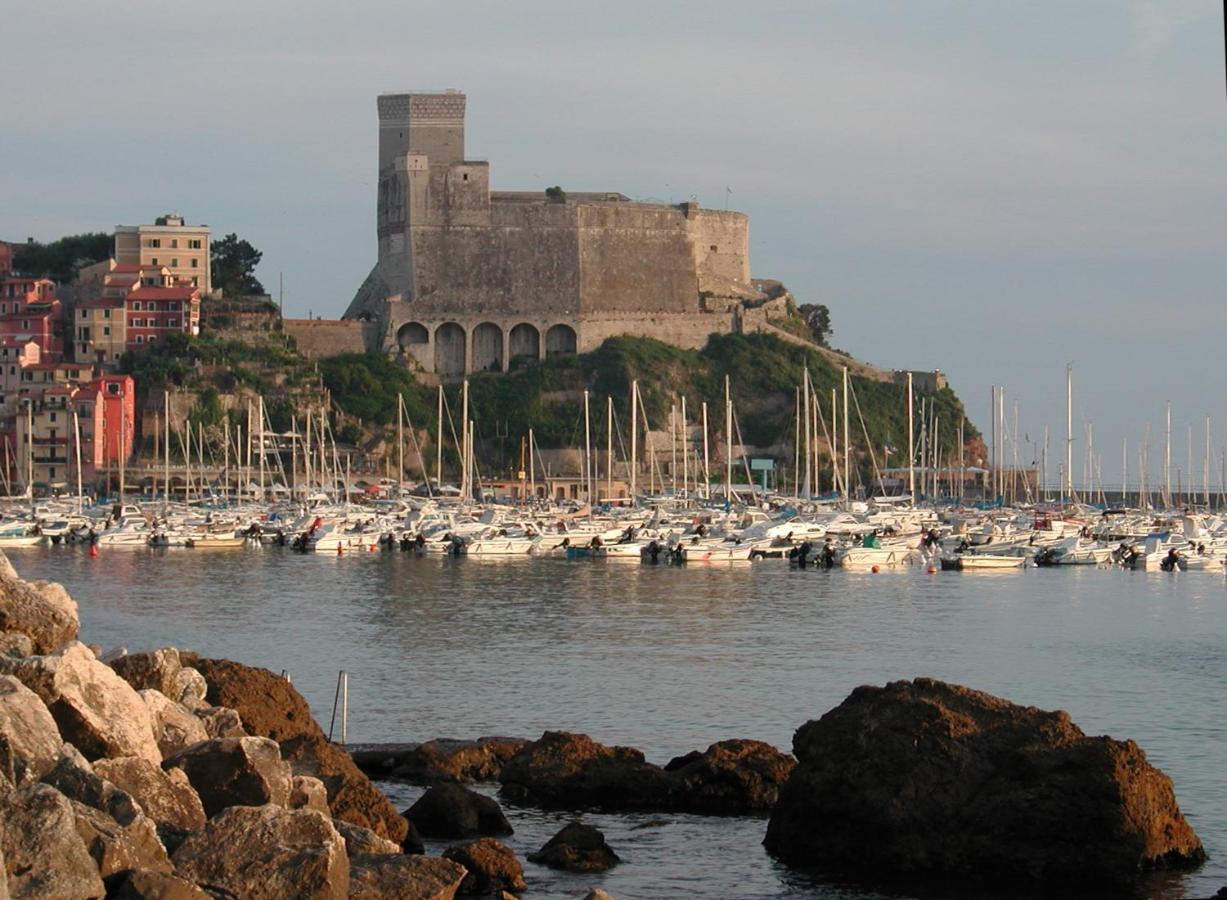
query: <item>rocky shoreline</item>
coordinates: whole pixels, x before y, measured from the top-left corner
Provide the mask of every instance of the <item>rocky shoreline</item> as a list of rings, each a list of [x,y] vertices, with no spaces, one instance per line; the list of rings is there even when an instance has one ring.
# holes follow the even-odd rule
[[[143,653],[103,652],[79,642],[76,604],[58,584],[24,581],[0,558],[0,897],[125,898],[393,898],[510,897],[531,888],[518,858],[498,837],[511,833],[498,802],[465,786],[495,781],[505,802],[551,809],[766,817],[766,848],[783,863],[840,878],[991,885],[1082,884],[1129,892],[1147,870],[1196,867],[1206,853],[1176,804],[1172,783],[1133,742],[1086,736],[1061,712],[1046,712],[929,679],[856,689],[839,707],[797,729],[792,755],[757,740],[725,740],[656,766],[634,748],[604,746],[581,734],[548,731],[536,740],[500,737],[344,748],[329,743],[300,694],[283,678],[269,671],[169,648]],[[534,863],[579,872],[601,872],[620,861],[598,830],[575,821],[527,858]],[[431,785],[413,806],[400,813],[370,778]],[[422,838],[454,842],[439,856],[424,855]]]

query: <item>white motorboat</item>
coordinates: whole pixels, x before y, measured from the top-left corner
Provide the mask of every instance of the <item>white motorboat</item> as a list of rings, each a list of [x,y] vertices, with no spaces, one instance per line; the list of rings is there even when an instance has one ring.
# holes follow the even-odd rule
[[[1026,561],[1026,557],[1018,555],[980,554],[967,553],[954,556],[949,556],[941,558],[941,568],[947,570],[953,569],[966,571],[971,570],[1005,570],[1022,568]]]

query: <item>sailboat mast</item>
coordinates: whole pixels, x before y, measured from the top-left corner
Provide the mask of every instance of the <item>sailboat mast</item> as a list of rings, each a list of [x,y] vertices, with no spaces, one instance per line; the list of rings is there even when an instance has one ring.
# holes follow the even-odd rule
[[[710,481],[709,458],[708,420],[707,411],[707,402],[703,400],[701,408],[702,412],[703,443],[704,491],[704,498],[710,500],[710,494],[711,490]]]
[[[908,423],[908,476],[909,500],[914,506],[915,502],[914,440],[913,374],[909,371],[907,375],[907,401]]]
[[[845,493],[845,501],[850,502],[849,480],[850,476],[850,437],[849,414],[849,376],[847,367],[843,365],[843,438]]]
[[[811,479],[811,462],[812,458],[811,431],[809,427],[810,389],[810,382],[808,370],[808,364],[803,369],[802,396],[802,407],[806,412],[806,426],[804,440],[805,466],[802,484],[802,496],[808,498],[813,496],[813,487]]]
[[[682,444],[683,482],[683,492],[689,497],[689,463],[690,441],[689,443],[686,422],[686,400],[684,394],[681,398],[680,429]]]
[[[638,417],[638,393],[637,380],[633,380],[631,388],[631,463],[629,476],[630,480],[631,505],[635,503],[637,487]]]
[[[1065,475],[1063,488],[1064,502],[1068,504],[1073,502],[1073,485],[1072,452],[1073,439],[1072,424],[1072,363],[1067,363],[1066,434]]]
[[[607,399],[607,416],[606,431],[607,441],[606,464],[607,496],[612,500],[614,493],[613,487],[614,469],[613,446],[613,403],[611,395]]]
[[[730,378],[726,374],[725,381],[725,404],[726,420],[725,424],[726,442],[726,503],[731,505],[732,499],[732,408],[730,388]]]
[[[584,390],[584,419],[585,441],[584,468],[584,479],[587,502],[591,504],[593,500],[592,479],[592,461],[591,432],[589,390]]]

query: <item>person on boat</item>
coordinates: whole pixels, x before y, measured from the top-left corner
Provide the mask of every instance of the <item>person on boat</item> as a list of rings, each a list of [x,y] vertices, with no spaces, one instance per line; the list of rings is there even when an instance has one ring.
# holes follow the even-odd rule
[[[873,549],[880,548],[880,542],[876,531],[864,536],[862,544],[863,547]]]
[[[805,539],[797,548],[797,562],[800,568],[806,568],[808,564],[808,559],[813,549],[811,542]]]
[[[670,552],[671,561],[675,564],[681,564],[685,562],[685,557],[683,549],[680,543],[674,546]]]
[[[1176,548],[1169,549],[1168,553],[1161,563],[1160,566],[1163,571],[1174,571],[1178,568],[1179,562],[1179,554]]]
[[[966,537],[963,537],[956,549],[956,553],[962,553],[966,552],[970,549],[970,545]]]
[[[821,555],[822,566],[827,569],[833,568],[835,563],[836,552],[834,547],[830,538],[826,538]]]
[[[594,535],[591,540],[589,545],[591,549],[598,549],[603,546],[603,542],[599,535]]]
[[[661,548],[659,544],[656,540],[652,540],[645,549],[648,556],[652,563],[658,563]]]

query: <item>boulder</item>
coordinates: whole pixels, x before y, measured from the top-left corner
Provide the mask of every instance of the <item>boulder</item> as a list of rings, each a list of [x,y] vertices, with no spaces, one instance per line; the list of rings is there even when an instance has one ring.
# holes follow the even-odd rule
[[[50,653],[66,643],[76,640],[79,628],[78,607],[60,584],[41,581],[28,582],[20,578],[6,557],[0,554],[0,632],[19,632],[31,638],[32,652],[42,654]]]
[[[70,743],[62,746],[56,765],[43,777],[43,782],[53,787],[71,800],[79,802],[106,813],[123,826],[131,825],[145,815],[142,808],[131,795],[97,773],[89,762]]]
[[[538,851],[527,856],[530,861],[552,868],[575,872],[591,873],[604,871],[620,862],[620,858],[606,843],[602,832],[591,826],[573,822],[565,826]]]
[[[236,737],[248,736],[248,732],[245,728],[238,712],[230,708],[203,705],[190,710],[202,724],[209,738]]]
[[[503,765],[501,795],[514,802],[534,804],[549,808],[590,807],[618,811],[654,809],[661,810],[675,808],[674,786],[670,776],[661,768],[646,762],[642,753],[634,748],[603,746],[585,735],[562,732],[545,732],[540,739],[525,746]]]
[[[174,875],[156,871],[139,869],[130,871],[117,880],[108,893],[108,900],[210,900],[210,895],[195,885]]]
[[[500,841],[488,837],[446,849],[442,857],[455,861],[469,870],[460,888],[460,893],[471,895],[486,895],[501,891],[519,892],[526,889],[522,866],[512,850]]]
[[[99,661],[84,644],[74,641],[52,654],[18,660],[0,656],[0,671],[16,676],[43,700],[55,721],[64,740],[73,744],[90,760],[107,757],[136,755],[160,764],[162,758],[154,734],[149,711],[137,693],[107,665]]]
[[[296,776],[291,777],[291,783],[288,807],[292,809],[309,808],[330,816],[330,812],[327,801],[327,794],[325,786],[319,779],[309,776]]]
[[[0,798],[0,847],[6,868],[8,890],[13,898],[102,898],[105,893],[104,884],[82,838],[78,832],[72,802],[55,789],[42,783],[26,785]]]
[[[250,733],[272,738],[280,743],[283,757],[290,763],[295,774],[317,777],[325,784],[332,816],[368,828],[395,842],[405,841],[409,827],[390,802],[357,767],[345,751],[329,743],[310,713],[307,703],[286,679],[270,671],[225,660],[216,660],[181,654],[182,661],[200,671],[208,684],[207,703],[236,710]]]
[[[139,695],[149,711],[156,742],[164,757],[171,756],[198,742],[207,740],[211,737],[230,736],[210,734],[203,720],[180,704],[173,701],[156,689],[142,689]]]
[[[450,839],[486,835],[510,835],[513,830],[496,801],[455,783],[443,783],[431,787],[403,814],[424,837]]]
[[[502,766],[528,743],[524,738],[482,737],[474,740],[436,739],[424,743],[351,749],[351,756],[362,771],[374,777],[393,777],[416,783],[492,781],[501,780]]]
[[[581,900],[614,900],[613,897],[601,888],[592,888]]]
[[[747,815],[768,813],[777,801],[780,789],[797,763],[793,757],[764,742],[751,740],[725,740],[712,745],[703,753],[695,752],[674,759],[665,768],[676,783],[677,808],[688,812],[719,815]]]
[[[769,821],[765,846],[777,858],[796,864],[875,877],[934,877],[1010,883],[1028,881],[1120,883],[1147,869],[1198,865],[1205,857],[1202,845],[1178,809],[1170,779],[1152,766],[1134,742],[1087,736],[1064,713],[1019,706],[988,694],[928,679],[857,688],[840,706],[797,730],[793,744],[798,762]]]
[[[40,697],[13,676],[0,675],[0,771],[9,781],[18,786],[38,780],[56,764],[62,739],[55,721]]]
[[[351,857],[358,855],[383,854],[400,854],[402,850],[401,846],[378,835],[369,829],[339,820],[334,820],[333,825],[342,836],[345,841],[347,850]]]
[[[206,693],[206,684],[204,678],[197,670],[183,665],[179,650],[172,647],[147,652],[119,655],[107,659],[108,664],[136,690],[152,689],[158,691],[173,701],[192,708],[200,704]]]
[[[133,869],[146,869],[168,873],[172,870],[166,851],[159,838],[152,822],[142,814],[127,826],[119,824],[112,816],[87,804],[71,800],[76,828],[98,870],[98,874],[105,880],[119,873]]]
[[[212,817],[224,809],[234,806],[261,806],[268,804],[284,807],[288,804],[291,787],[290,766],[282,760],[279,747],[273,740],[257,737],[215,739],[195,744],[166,760],[162,767],[182,769],[199,796],[207,816]]]
[[[0,635],[0,654],[17,658],[22,658],[34,655],[33,640],[26,634],[19,632],[6,632]]]
[[[453,900],[467,873],[463,866],[453,861],[436,857],[375,854],[354,856],[350,862],[350,900]]]
[[[270,804],[263,806],[233,806],[208,821],[202,829],[190,835],[174,853],[173,860],[178,875],[217,892],[250,900],[276,900],[287,897],[314,898],[318,900],[342,900],[350,894],[349,862],[344,842],[325,816],[313,810],[288,810]]]
[[[96,773],[133,797],[156,826],[163,843],[172,850],[179,845],[187,834],[204,826],[206,818],[202,803],[183,770],[176,768],[165,770],[139,757],[126,757],[112,760],[100,760],[93,766]]]

